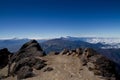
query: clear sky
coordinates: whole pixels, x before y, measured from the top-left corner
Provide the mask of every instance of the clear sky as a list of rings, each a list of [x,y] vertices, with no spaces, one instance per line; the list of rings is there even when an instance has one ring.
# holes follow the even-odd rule
[[[0,38],[12,38],[16,37],[21,38],[52,38],[64,36],[80,36],[103,37],[120,37],[120,0],[0,0]]]

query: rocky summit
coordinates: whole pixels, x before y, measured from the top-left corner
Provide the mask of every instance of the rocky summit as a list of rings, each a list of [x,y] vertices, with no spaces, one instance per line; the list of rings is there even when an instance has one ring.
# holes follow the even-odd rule
[[[45,54],[42,49],[38,42],[36,40],[32,40],[24,44],[16,54],[12,57],[13,61],[16,60],[14,61],[18,61],[22,59],[28,57],[29,57],[33,56],[31,57],[36,56],[44,56]]]
[[[8,62],[9,64],[6,63],[7,66],[4,66],[3,69],[0,70],[0,75],[2,75],[1,79],[8,80],[23,80],[21,79],[28,80],[119,80],[118,75],[119,77],[117,70],[116,72],[116,67],[115,63],[102,55],[98,53],[94,49],[90,48],[79,48],[72,50],[64,49],[63,51],[59,52],[52,51],[47,55],[46,56],[43,50],[36,40],[31,40],[23,45],[18,52],[13,55]],[[3,75],[3,73],[10,74],[7,76]],[[6,54],[7,52],[3,53]]]
[[[7,50],[9,49],[5,48],[3,49],[1,49],[0,52],[0,69],[4,67],[8,64],[9,58],[9,56],[13,55]]]

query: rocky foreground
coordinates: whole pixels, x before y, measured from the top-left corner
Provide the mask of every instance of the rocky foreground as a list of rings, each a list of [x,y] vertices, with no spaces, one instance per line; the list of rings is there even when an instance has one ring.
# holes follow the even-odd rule
[[[74,50],[69,50],[65,49],[59,53],[57,52],[50,52],[50,53],[46,55],[37,41],[33,40],[30,41],[24,44],[18,52],[14,54],[12,54],[6,49],[4,49],[0,50],[0,79],[3,80],[23,80],[21,79],[28,80],[119,80],[119,76],[117,70],[116,72],[116,67],[115,63],[103,56],[98,53],[94,50],[90,48],[82,49],[83,48],[78,48]]]

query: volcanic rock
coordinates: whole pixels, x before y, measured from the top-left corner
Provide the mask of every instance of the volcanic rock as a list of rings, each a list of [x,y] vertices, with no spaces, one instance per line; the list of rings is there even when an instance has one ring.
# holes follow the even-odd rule
[[[8,64],[9,59],[7,58],[11,55],[12,55],[8,50],[7,48],[3,48],[5,49],[1,49],[0,52],[0,69],[4,67]]]
[[[24,44],[16,54],[12,57],[11,61],[13,64],[13,62],[15,63],[11,71],[11,74],[14,75],[12,76],[17,75],[18,80],[19,79],[23,79],[28,77],[32,77],[33,72],[32,74],[32,72],[33,68],[37,70],[41,70],[42,68],[46,66],[45,60],[40,59],[40,57],[43,57],[45,53],[43,51],[41,47],[37,41],[36,40],[32,40]]]
[[[18,61],[13,68],[12,72],[13,70],[13,72],[11,73],[18,74],[17,72],[23,67],[25,66],[34,67],[37,69],[41,69],[47,65],[45,63],[46,61],[39,59],[38,59],[34,57],[26,57],[28,58],[24,58]]]
[[[36,40],[32,40],[28,42],[23,45],[20,49],[13,57],[12,61],[18,61],[24,58],[34,56],[44,56],[45,54],[42,49],[38,42]]]
[[[68,51],[69,53],[69,50],[67,49],[65,49],[59,53],[62,55],[67,54]]]
[[[96,76],[97,75],[102,76],[107,78],[107,80],[110,80],[114,78],[116,74],[115,65],[116,64],[107,58],[99,54],[94,50],[90,48],[86,48],[88,49],[85,49],[83,54],[82,54],[81,58],[85,67],[85,64],[91,72],[92,70]]]
[[[44,69],[44,72],[48,71],[52,71],[54,69],[51,67],[46,67],[48,68]]]
[[[29,77],[33,77],[34,76],[33,69],[31,67],[27,66],[23,66],[18,72],[17,79],[18,80],[24,79]]]
[[[76,52],[78,55],[78,56],[82,54],[83,52],[82,48],[78,48],[77,47]]]

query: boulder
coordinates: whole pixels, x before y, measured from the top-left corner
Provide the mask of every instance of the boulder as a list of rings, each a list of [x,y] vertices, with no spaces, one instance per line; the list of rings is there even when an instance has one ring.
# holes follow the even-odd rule
[[[13,55],[7,50],[9,49],[5,48],[3,49],[1,49],[0,52],[0,69],[4,67],[8,64],[9,60],[9,56]]]
[[[82,48],[78,48],[77,47],[76,52],[78,55],[79,57],[83,52]]]
[[[85,50],[84,48],[83,55],[84,57],[88,58],[97,54],[97,53],[94,49],[90,48],[86,48]]]
[[[44,72],[48,72],[53,70],[53,68],[51,67],[46,67],[48,68],[44,69]]]
[[[65,49],[59,53],[62,55],[66,54],[70,51],[68,49]]]

